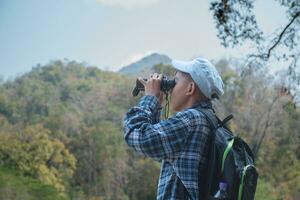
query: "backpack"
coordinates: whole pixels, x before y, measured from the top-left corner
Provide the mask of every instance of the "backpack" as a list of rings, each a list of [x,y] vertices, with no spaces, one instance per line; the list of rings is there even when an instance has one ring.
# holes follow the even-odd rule
[[[208,158],[209,161],[206,176],[207,183],[205,186],[205,199],[214,199],[213,196],[219,191],[219,182],[225,182],[227,186],[226,191],[230,200],[252,200],[254,199],[258,176],[258,174],[254,164],[254,156],[251,150],[245,141],[233,134],[225,125],[230,120],[234,117],[232,114],[227,117],[222,121],[211,111],[207,109],[199,109],[206,117],[213,131],[212,132],[209,157]]]

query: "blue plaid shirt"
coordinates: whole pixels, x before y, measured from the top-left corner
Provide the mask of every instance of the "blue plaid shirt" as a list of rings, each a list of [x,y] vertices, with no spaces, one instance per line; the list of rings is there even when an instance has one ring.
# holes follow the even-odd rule
[[[154,159],[162,162],[157,193],[157,200],[181,200],[190,199],[194,200],[203,199],[203,186],[205,183],[205,177],[208,161],[207,154],[208,156],[209,143],[211,132],[208,122],[203,114],[196,107],[207,108],[212,108],[211,101],[204,102],[192,107],[177,113],[169,119],[160,121],[160,111],[158,99],[156,97],[147,95],[142,97],[138,105],[132,108],[126,113],[124,121],[124,137],[128,145],[136,151]]]

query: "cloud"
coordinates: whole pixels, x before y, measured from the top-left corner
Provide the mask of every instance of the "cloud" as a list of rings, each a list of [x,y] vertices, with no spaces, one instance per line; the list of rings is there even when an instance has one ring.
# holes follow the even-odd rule
[[[144,7],[155,4],[160,2],[162,0],[97,0],[98,3],[108,6],[115,6],[129,8]]]

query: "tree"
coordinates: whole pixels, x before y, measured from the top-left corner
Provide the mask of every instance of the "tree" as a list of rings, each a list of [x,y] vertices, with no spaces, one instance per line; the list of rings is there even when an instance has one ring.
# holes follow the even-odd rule
[[[41,181],[28,176],[21,176],[22,172],[15,170],[0,167],[0,199],[11,200],[39,200],[43,199],[44,200],[68,200],[68,198],[60,195],[54,187],[47,184],[41,182]]]
[[[222,60],[215,64],[219,70],[225,84],[224,90],[224,94],[220,100],[215,102],[217,106],[216,109],[218,114],[223,118],[230,113],[234,113],[234,118],[230,124],[230,128],[238,135],[247,141],[256,155],[256,166],[258,167],[260,178],[255,199],[299,199],[299,183],[300,152],[299,131],[300,127],[299,120],[299,108],[295,107],[292,99],[279,88],[274,87],[272,83],[272,77],[265,73],[249,69],[245,70],[242,76],[232,70],[232,65],[237,63],[230,61]]]
[[[300,72],[299,67],[300,49],[299,45],[300,39],[300,0],[276,0],[282,7],[286,9],[286,14],[288,21],[283,27],[277,30],[274,30],[274,34],[268,36],[258,27],[256,18],[253,12],[254,0],[213,0],[210,5],[210,10],[212,11],[217,30],[218,30],[218,36],[221,41],[221,44],[225,47],[231,46],[232,47],[243,44],[244,42],[249,41],[256,44],[257,48],[257,52],[249,55],[248,60],[249,64],[255,61],[256,65],[263,66],[268,61],[274,58],[280,60],[288,62],[288,79],[286,84],[290,90],[297,90],[297,85],[300,85]]]
[[[60,193],[64,193],[67,185],[65,179],[71,177],[75,169],[76,161],[74,157],[65,147],[63,143],[56,139],[51,139],[49,136],[51,132],[40,125],[35,125],[33,126],[28,126],[23,130],[19,130],[13,129],[11,133],[4,132],[0,132],[0,166],[14,168],[21,171],[26,175],[38,179],[44,183],[52,186],[57,189]]]

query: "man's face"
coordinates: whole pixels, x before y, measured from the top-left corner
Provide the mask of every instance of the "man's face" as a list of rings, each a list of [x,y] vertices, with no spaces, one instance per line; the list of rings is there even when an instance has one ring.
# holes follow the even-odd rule
[[[193,80],[189,79],[187,75],[179,71],[176,71],[174,76],[176,84],[174,88],[171,91],[171,97],[170,101],[171,107],[174,111],[179,111],[183,109],[186,104],[186,102],[189,97],[186,93],[188,88],[188,84]]]

